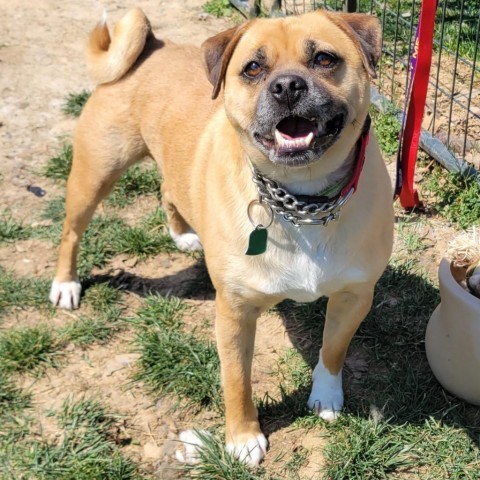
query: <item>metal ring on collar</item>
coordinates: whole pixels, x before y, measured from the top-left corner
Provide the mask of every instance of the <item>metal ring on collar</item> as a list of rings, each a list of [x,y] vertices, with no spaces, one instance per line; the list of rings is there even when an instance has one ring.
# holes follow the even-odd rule
[[[258,227],[262,228],[267,229],[271,226],[274,220],[274,213],[270,205],[269,205],[265,203],[261,201],[263,200],[252,200],[249,204],[247,208],[247,215],[249,220],[253,227],[258,228]],[[269,213],[270,217],[270,221],[269,221],[268,225],[264,226],[263,224],[259,224],[254,222],[251,214],[251,210],[253,206],[257,205],[257,204],[265,208],[265,210]]]

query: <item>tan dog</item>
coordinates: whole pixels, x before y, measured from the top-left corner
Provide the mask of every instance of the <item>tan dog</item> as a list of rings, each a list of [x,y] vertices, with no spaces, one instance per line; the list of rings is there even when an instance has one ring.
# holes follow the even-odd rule
[[[248,464],[257,465],[266,453],[267,441],[261,431],[253,402],[250,377],[257,317],[265,310],[286,298],[306,303],[328,295],[329,301],[319,361],[313,373],[313,387],[308,404],[327,420],[334,419],[343,402],[341,370],[351,338],[371,307],[374,286],[386,266],[391,251],[393,221],[391,184],[373,134],[367,146],[369,94],[369,76],[373,76],[380,52],[380,26],[375,18],[358,14],[316,12],[296,17],[252,21],[208,39],[200,49],[155,40],[143,12],[134,8],[116,26],[112,41],[104,21],[91,33],[87,65],[98,86],[83,110],[75,135],[73,164],[67,187],[66,216],[56,275],[50,297],[53,303],[65,308],[78,308],[80,290],[76,267],[79,242],[96,208],[127,168],[148,154],[158,162],[164,178],[162,193],[172,235],[180,249],[204,249],[209,272],[216,289],[216,332],[226,409],[227,448]],[[366,147],[365,165],[361,168]]]

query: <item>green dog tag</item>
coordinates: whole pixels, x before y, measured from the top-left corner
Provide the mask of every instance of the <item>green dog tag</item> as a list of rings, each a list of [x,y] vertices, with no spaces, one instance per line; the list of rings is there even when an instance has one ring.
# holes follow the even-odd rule
[[[268,234],[267,229],[262,226],[264,225],[257,225],[251,233],[249,237],[248,247],[245,254],[251,256],[262,254],[266,251],[267,245]]]

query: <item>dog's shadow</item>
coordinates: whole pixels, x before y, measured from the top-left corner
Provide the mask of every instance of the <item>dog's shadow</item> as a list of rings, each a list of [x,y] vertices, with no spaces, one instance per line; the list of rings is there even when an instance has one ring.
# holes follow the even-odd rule
[[[480,409],[457,398],[445,391],[433,376],[427,361],[424,344],[426,327],[431,314],[440,301],[438,289],[421,275],[413,274],[404,266],[389,266],[378,283],[372,308],[369,314],[358,330],[351,344],[343,372],[345,400],[345,413],[364,418],[385,418],[391,424],[402,426],[406,424],[420,427],[432,418],[444,424],[463,429],[476,445],[480,447]],[[325,298],[311,304],[299,304],[289,301],[284,302],[277,307],[292,342],[313,370],[317,362],[327,303]],[[266,402],[260,413],[267,434],[288,425],[297,419],[313,417],[305,405],[311,390],[309,386],[283,396],[282,402]]]
[[[465,430],[473,441],[480,446],[480,409],[464,402],[446,392],[435,379],[427,363],[424,346],[425,330],[429,317],[440,301],[438,291],[432,284],[420,275],[413,274],[403,266],[387,267],[377,286],[372,309],[354,337],[347,356],[344,372],[345,412],[363,418],[370,418],[373,412],[388,420],[390,424],[421,426],[431,418]],[[152,294],[170,295],[191,299],[214,299],[215,293],[202,256],[195,264],[173,275],[149,279],[126,272],[91,277],[85,286],[106,282],[119,289],[133,292],[141,297]],[[312,370],[318,360],[327,301],[322,299],[310,304],[300,304],[290,301],[283,302],[275,308],[281,317],[290,340]],[[310,387],[308,378],[295,392],[283,392],[281,400],[263,399],[259,401],[259,414],[264,432],[268,435],[291,424],[298,419],[313,417],[306,406]]]

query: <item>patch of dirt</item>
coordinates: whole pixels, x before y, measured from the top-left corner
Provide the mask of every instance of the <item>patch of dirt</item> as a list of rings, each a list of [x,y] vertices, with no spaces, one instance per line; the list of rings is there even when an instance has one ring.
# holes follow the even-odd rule
[[[58,430],[47,416],[48,412],[58,410],[67,398],[95,398],[108,407],[108,411],[117,414],[117,443],[124,446],[124,452],[149,472],[154,473],[159,462],[165,467],[173,463],[178,430],[190,427],[188,420],[170,410],[172,406],[168,399],[153,399],[146,395],[142,384],[130,384],[132,372],[138,355],[131,350],[131,332],[124,332],[120,337],[106,345],[98,345],[85,349],[73,347],[63,360],[64,367],[54,370],[50,369],[47,375],[33,381],[28,378],[24,379],[22,387],[32,391],[34,402],[34,415],[38,422],[45,439],[52,440],[58,435]]]
[[[0,246],[0,265],[7,270],[15,272],[16,275],[30,278],[35,277],[47,276],[49,277],[53,276],[56,262],[57,247],[48,242],[44,242],[36,239],[27,239],[29,240],[18,241],[14,243]]]

